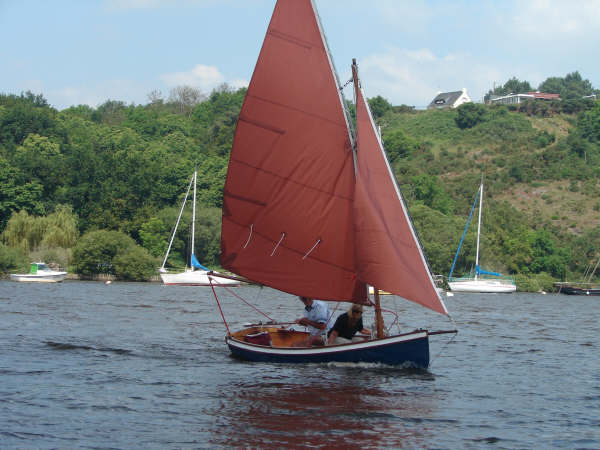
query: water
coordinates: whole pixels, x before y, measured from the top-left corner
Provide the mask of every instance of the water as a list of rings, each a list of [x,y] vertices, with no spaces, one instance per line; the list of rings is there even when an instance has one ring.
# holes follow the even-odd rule
[[[224,342],[225,328],[210,288],[170,287],[146,283],[122,283],[66,282],[52,286],[0,281],[0,448],[212,448],[239,447],[269,448],[300,447],[393,448],[600,448],[600,368],[598,326],[600,298],[533,294],[484,295],[458,294],[445,299],[460,331],[453,341],[450,334],[431,337],[432,367],[426,372],[369,365],[285,365],[240,362],[231,358]],[[261,309],[274,318],[288,321],[300,316],[302,305],[295,298],[264,289],[245,287],[231,291],[253,303],[262,297]],[[406,332],[418,327],[446,330],[455,326],[442,316],[385,295],[386,306],[399,314],[401,328]],[[238,329],[247,319],[261,319],[252,309],[225,291],[219,297],[231,329]],[[367,311],[365,325],[373,319]]]

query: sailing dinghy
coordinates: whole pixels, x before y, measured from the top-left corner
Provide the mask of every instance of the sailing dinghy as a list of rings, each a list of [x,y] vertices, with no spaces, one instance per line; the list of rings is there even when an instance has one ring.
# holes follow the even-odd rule
[[[317,347],[296,347],[308,334],[276,324],[254,325],[233,333],[224,319],[227,330],[226,342],[234,356],[253,361],[282,362],[366,362],[427,368],[429,364],[429,335],[457,332],[420,330],[396,335],[385,335],[379,298],[379,289],[414,302],[442,314],[448,312],[437,290],[361,89],[355,61],[352,66],[356,111],[356,131],[352,124],[314,2],[310,0],[278,0],[238,119],[223,195],[221,249],[221,265],[233,273],[255,282],[290,294],[334,302],[348,302],[374,306],[378,336],[365,342]],[[367,295],[367,285],[376,287],[373,302]]]

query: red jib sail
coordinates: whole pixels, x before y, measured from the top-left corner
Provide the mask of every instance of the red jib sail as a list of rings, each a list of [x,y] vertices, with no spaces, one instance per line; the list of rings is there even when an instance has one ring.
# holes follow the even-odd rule
[[[356,237],[357,273],[359,278],[367,283],[441,313],[448,314],[434,283],[405,205],[390,168],[361,89],[356,87],[357,152],[357,174],[354,204]]]
[[[293,294],[328,300],[366,302],[366,286],[356,276],[353,215],[354,177],[353,155],[343,103],[335,73],[317,16],[310,0],[294,0],[277,2],[237,124],[223,196],[223,213],[221,247],[221,263],[226,269],[260,283]]]

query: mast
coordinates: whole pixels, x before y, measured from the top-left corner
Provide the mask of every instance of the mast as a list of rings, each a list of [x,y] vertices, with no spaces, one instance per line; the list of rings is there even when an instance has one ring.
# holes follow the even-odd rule
[[[193,176],[188,186],[184,199],[182,203],[176,223],[172,232],[168,247],[162,264],[160,268],[160,272],[165,271],[165,267],[175,235],[186,203],[194,178]]]
[[[195,229],[195,225],[196,203],[196,193],[197,175],[197,171],[195,170],[193,178],[194,187],[193,192],[192,224],[191,237],[191,248],[190,263],[190,267],[194,270],[193,260],[195,248],[194,249]]]
[[[479,258],[480,236],[481,221],[482,213],[483,186],[483,181],[480,185],[480,193],[478,218],[477,241],[476,251],[475,268],[475,279],[477,280],[478,276]]]
[[[373,286],[375,305],[375,310],[376,337],[380,339],[384,338],[384,333],[383,329],[384,325],[380,302],[379,290],[377,286]],[[358,75],[358,69],[355,57],[352,61],[352,76],[354,88],[355,96],[355,106],[358,102],[358,90],[360,89]],[[356,158],[355,160],[355,166],[356,164]],[[358,136],[357,139],[358,142]],[[355,151],[356,154],[356,148]]]

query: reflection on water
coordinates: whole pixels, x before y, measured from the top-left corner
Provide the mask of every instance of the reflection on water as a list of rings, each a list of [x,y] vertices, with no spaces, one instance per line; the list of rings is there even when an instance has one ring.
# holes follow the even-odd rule
[[[425,422],[431,421],[437,400],[430,391],[431,374],[424,372],[384,369],[354,365],[343,367],[331,365],[314,365],[305,369],[301,377],[293,382],[261,378],[221,388],[218,392],[220,400],[215,409],[205,413],[219,417],[219,424],[229,430],[225,435],[214,435],[211,443],[216,445],[262,447],[266,445],[277,447],[289,447],[301,443],[309,447],[334,446],[343,444],[349,448],[368,447],[400,447],[410,442],[412,446],[423,446],[427,436],[435,430]],[[423,382],[419,389],[411,391],[399,389],[397,385],[388,381],[389,377]],[[284,368],[293,374],[294,368]]]

